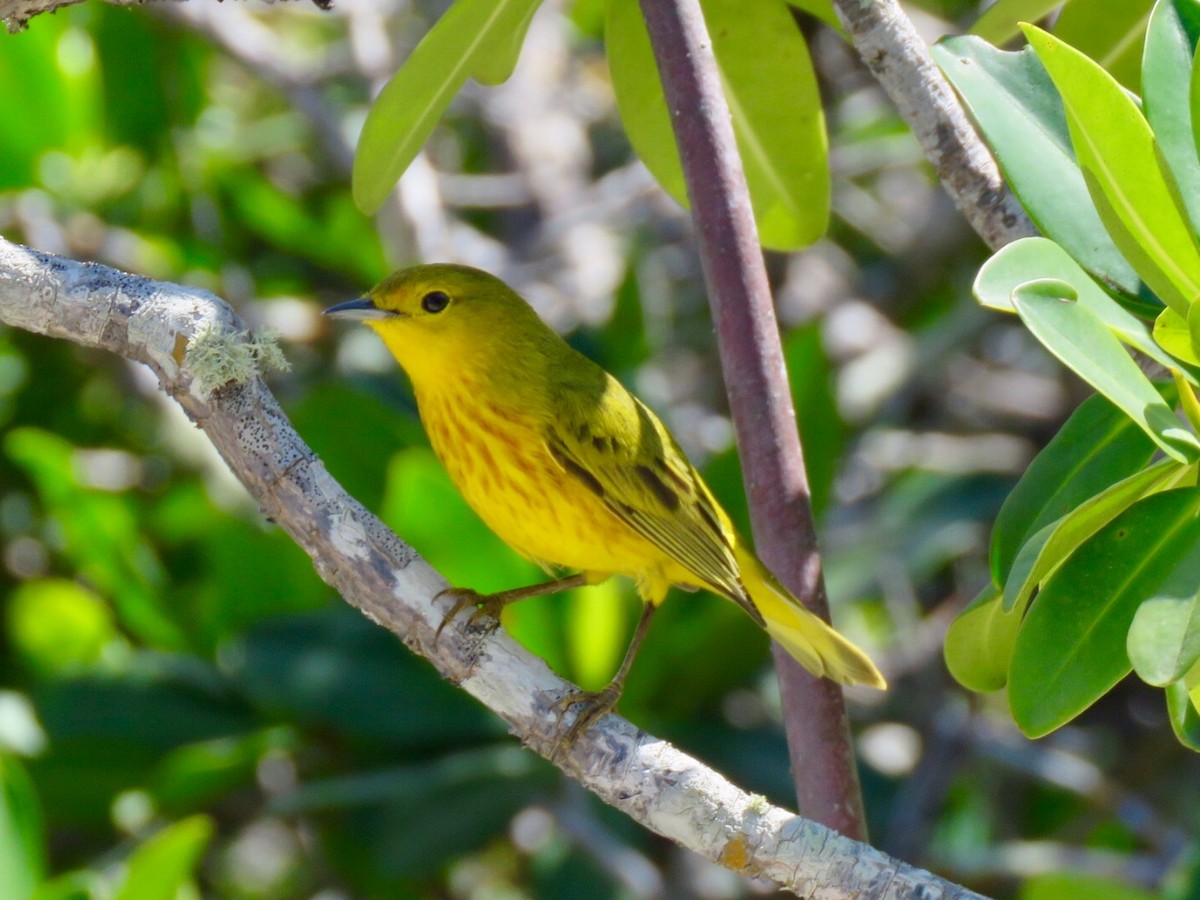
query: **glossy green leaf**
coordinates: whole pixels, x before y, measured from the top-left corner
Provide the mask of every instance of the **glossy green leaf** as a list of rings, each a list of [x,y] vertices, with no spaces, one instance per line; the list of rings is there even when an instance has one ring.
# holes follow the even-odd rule
[[[1143,44],[1154,0],[1071,0],[1064,7],[1053,28],[1054,33],[1061,41],[1074,47],[1095,61],[1126,87],[1135,92],[1139,90]]]
[[[1135,672],[1150,685],[1164,686],[1184,676],[1200,658],[1200,533],[1198,533],[1191,556],[1181,559],[1165,576],[1163,580],[1138,608],[1128,633],[1127,651]]]
[[[1020,33],[1019,22],[1036,22],[1049,14],[1062,5],[1065,0],[998,0],[985,10],[970,28],[969,33],[995,45],[1003,44]]]
[[[1200,227],[1200,162],[1194,137],[1190,103],[1182,102],[1190,93],[1192,63],[1200,31],[1200,2],[1196,0],[1165,0],[1156,5],[1147,31],[1142,80],[1143,110],[1180,193],[1180,198],[1194,228]]]
[[[1198,396],[1194,387],[1182,377],[1180,370],[1174,368],[1171,372],[1174,383],[1178,393],[1180,410],[1195,432],[1200,433],[1200,396]]]
[[[1031,534],[1021,547],[1004,582],[1004,604],[1006,609],[1020,611],[1026,607],[1036,589],[1062,565],[1078,547],[1137,501],[1153,493],[1195,481],[1195,468],[1181,466],[1172,460],[1162,460],[1111,485],[1087,500],[1056,521],[1046,525]]]
[[[835,11],[832,0],[787,0],[788,5],[803,10],[822,21],[840,33],[844,34],[844,29]]]
[[[214,823],[209,817],[197,815],[182,820],[164,828],[139,846],[128,859],[126,878],[113,900],[176,900],[177,892],[191,881],[192,874],[213,835]]]
[[[1188,103],[1193,131],[1193,140],[1200,152],[1200,65],[1197,65],[1197,59],[1200,55],[1200,46],[1192,61],[1191,78],[1188,96]]]
[[[476,81],[486,85],[498,85],[507,80],[515,69],[523,43],[533,17],[542,0],[523,0],[518,5],[519,10],[512,18],[506,17],[503,23],[485,31],[480,46],[471,59],[470,74]]]
[[[1001,594],[994,585],[989,584],[980,593],[950,624],[944,643],[944,657],[950,673],[964,687],[977,692],[988,692],[1002,689],[1007,681],[1009,665],[1022,617],[1019,612],[1006,612],[1003,607]]]
[[[1080,404],[1044,449],[1034,458],[1004,502],[995,520],[990,547],[990,562],[995,584],[1004,585],[1019,550],[1033,534],[1064,516],[1113,485],[1143,469],[1156,450],[1155,444],[1132,420],[1102,396],[1094,395]]]
[[[1044,67],[1030,47],[1018,52],[1002,52],[976,37],[964,36],[944,39],[932,48],[933,56],[965,102],[995,154],[1009,184],[1038,228],[1109,289],[1131,298],[1145,295],[1141,303],[1159,305],[1111,238],[1095,208],[1073,150],[1061,98]]]
[[[1184,314],[1192,297],[1200,296],[1200,249],[1186,215],[1177,202],[1177,189],[1170,185],[1159,163],[1159,151],[1150,127],[1135,103],[1108,73],[1083,54],[1041,30],[1027,25],[1025,33],[1062,96],[1073,145],[1094,203],[1113,240],[1143,279],[1167,305]]]
[[[1191,750],[1200,752],[1200,713],[1191,699],[1188,686],[1184,681],[1178,681],[1166,686],[1164,690],[1169,720],[1179,742]]]
[[[1123,342],[1166,367],[1177,365],[1155,340],[1144,321],[1124,308],[1099,286],[1060,245],[1044,237],[1022,238],[1003,247],[984,263],[975,279],[973,291],[981,304],[1005,312],[1015,312],[1012,299],[1013,292],[1021,285],[1032,281],[1050,279],[1069,284],[1077,302],[1091,311]]]
[[[1021,286],[1014,293],[1014,304],[1025,325],[1051,353],[1127,414],[1171,457],[1181,462],[1188,462],[1200,457],[1200,441],[1185,428],[1137,365],[1098,317],[1082,304],[1062,299],[1070,290],[1069,286],[1057,281],[1042,281]]]
[[[701,0],[732,119],[762,244],[773,249],[790,250],[812,243],[825,233],[830,208],[830,190],[825,129],[819,94],[806,44],[783,0]],[[619,112],[634,149],[667,192],[686,207],[688,201],[684,177],[653,54],[637,0],[611,0],[606,25],[606,45]]]
[[[1130,671],[1125,638],[1138,607],[1157,592],[1187,560],[1196,558],[1200,540],[1200,488],[1192,487],[1153,494],[1128,509],[1081,546],[1045,584],[1027,614],[1016,643],[1009,678],[1009,700],[1014,719],[1025,734],[1034,738],[1053,731],[1086,709]]]
[[[34,784],[20,762],[13,757],[0,753],[0,896],[10,900],[26,900],[32,896],[45,875],[45,851],[41,810]]]
[[[1173,309],[1167,308],[1162,311],[1156,319],[1153,329],[1153,336],[1158,345],[1179,360],[1192,365],[1200,365],[1200,353],[1194,341],[1189,323]],[[1200,308],[1199,304],[1192,309]]]
[[[493,81],[510,72],[516,53],[512,42],[522,35],[539,0],[456,0],[426,35],[372,104],[359,138],[352,176],[352,192],[356,204],[366,214],[376,213],[469,76],[476,74]]]

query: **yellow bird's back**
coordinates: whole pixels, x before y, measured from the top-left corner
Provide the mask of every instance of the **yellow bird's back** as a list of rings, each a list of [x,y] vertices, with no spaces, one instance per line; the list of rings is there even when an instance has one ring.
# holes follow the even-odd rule
[[[452,265],[430,265],[399,271],[359,300],[330,311],[366,321],[381,337],[412,380],[420,414],[435,451],[462,495],[494,532],[523,555],[546,566],[580,570],[594,584],[615,573],[633,578],[645,603],[659,605],[671,586],[707,589],[737,603],[810,672],[847,684],[886,685],[870,658],[798,602],[758,560],[660,420],[604,370],[568,346],[504,282],[478,270]]]

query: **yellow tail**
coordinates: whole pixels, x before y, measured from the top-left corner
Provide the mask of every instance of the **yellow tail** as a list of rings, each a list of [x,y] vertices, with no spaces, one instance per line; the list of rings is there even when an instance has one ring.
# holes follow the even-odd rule
[[[765,619],[768,633],[811,673],[844,684],[862,684],[881,689],[887,688],[884,678],[864,652],[803,606],[783,587],[750,550],[739,541],[735,551],[743,581],[754,604]]]

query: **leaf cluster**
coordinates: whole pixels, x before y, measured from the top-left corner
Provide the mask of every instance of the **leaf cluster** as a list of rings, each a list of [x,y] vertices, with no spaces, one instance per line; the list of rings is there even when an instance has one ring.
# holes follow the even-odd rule
[[[1062,39],[1032,26],[1022,25],[1029,47],[1006,53],[973,36],[943,40],[935,50],[936,58],[973,113],[1017,195],[1046,237],[1021,240],[1000,250],[981,268],[973,289],[983,305],[1017,315],[1041,344],[1096,390],[1031,465],[999,513],[991,545],[991,582],[958,618],[947,637],[946,658],[957,679],[974,690],[1006,689],[1015,720],[1031,737],[1046,734],[1074,718],[1133,670],[1147,683],[1164,688],[1172,722],[1182,743],[1197,750],[1200,671],[1200,451],[1197,365],[1200,359],[1200,163],[1194,108],[1200,6],[1191,0],[1159,0],[1149,12],[1140,71],[1140,101],[1104,67]],[[1155,385],[1130,354],[1144,358],[1173,380]],[[1059,30],[1069,31],[1070,20],[1064,11]]]

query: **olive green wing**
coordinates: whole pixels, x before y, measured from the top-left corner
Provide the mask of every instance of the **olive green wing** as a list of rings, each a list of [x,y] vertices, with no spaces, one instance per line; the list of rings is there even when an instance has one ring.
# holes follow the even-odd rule
[[[554,406],[560,417],[547,424],[546,447],[559,465],[598,496],[612,513],[710,587],[743,606],[760,626],[764,622],[742,583],[734,552],[732,527],[704,482],[657,417],[609,375],[600,391],[575,392],[562,385]]]

